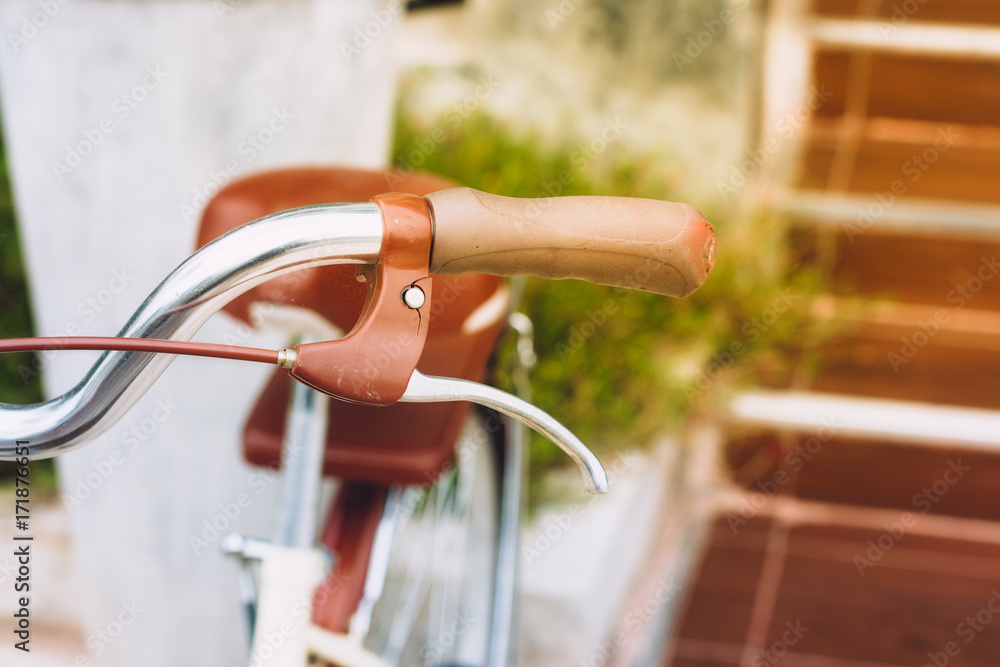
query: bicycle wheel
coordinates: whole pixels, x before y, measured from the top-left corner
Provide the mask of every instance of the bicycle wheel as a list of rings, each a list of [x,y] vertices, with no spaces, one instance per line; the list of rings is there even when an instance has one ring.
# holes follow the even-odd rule
[[[364,595],[352,622],[352,630],[365,632],[364,646],[391,664],[407,667],[443,666],[482,667],[488,665],[492,641],[508,641],[510,637],[496,637],[492,631],[501,504],[502,444],[496,442],[475,413],[468,420],[457,445],[455,460],[432,485],[391,488],[373,546]]]

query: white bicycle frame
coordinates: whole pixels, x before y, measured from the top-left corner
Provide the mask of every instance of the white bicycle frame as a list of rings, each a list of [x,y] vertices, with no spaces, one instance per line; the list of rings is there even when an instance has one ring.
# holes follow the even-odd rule
[[[249,663],[251,667],[264,663],[278,667],[302,667],[311,655],[344,667],[392,667],[389,663],[362,646],[369,627],[374,603],[379,597],[386,574],[392,519],[399,506],[399,494],[391,493],[374,541],[364,595],[347,634],[334,633],[310,623],[313,595],[330,568],[329,556],[314,547],[324,435],[326,430],[327,397],[296,383],[292,396],[283,457],[286,482],[276,542],[290,546],[277,546],[230,535],[223,549],[243,559],[261,560],[257,587],[260,591],[252,617],[253,636]],[[516,571],[525,431],[522,426],[509,424],[501,492],[501,510],[487,667],[508,667],[512,656],[509,641],[514,627]],[[525,369],[534,363],[531,321],[518,313],[511,316],[512,327],[519,335],[515,373],[526,378]],[[329,329],[323,338],[334,338],[340,333]],[[527,382],[521,382],[520,393],[527,395]],[[243,576],[252,576],[245,566]],[[246,604],[255,604],[251,594]],[[474,312],[469,319],[479,318]]]

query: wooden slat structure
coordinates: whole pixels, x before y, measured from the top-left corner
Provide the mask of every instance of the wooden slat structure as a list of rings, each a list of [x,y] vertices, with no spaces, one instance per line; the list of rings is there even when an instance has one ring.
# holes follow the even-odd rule
[[[771,0],[765,58],[761,140],[781,140],[781,150],[756,189],[757,203],[792,215],[803,260],[818,263],[831,277],[831,292],[823,301],[824,316],[851,320],[844,335],[820,348],[821,370],[807,381],[745,395],[734,401],[725,457],[737,493],[723,503],[664,663],[676,667],[750,667],[754,665],[885,667],[928,664],[975,667],[1000,664],[1000,619],[987,609],[1000,586],[1000,97],[1000,3],[995,0]],[[786,119],[800,117],[803,107],[814,107],[789,136]]]

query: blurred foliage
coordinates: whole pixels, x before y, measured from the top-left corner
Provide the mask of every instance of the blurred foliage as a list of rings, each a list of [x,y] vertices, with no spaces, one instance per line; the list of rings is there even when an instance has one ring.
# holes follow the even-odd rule
[[[690,78],[706,84],[736,81],[737,67],[733,60],[741,48],[730,26],[747,18],[756,18],[758,7],[749,0],[674,0],[670,2],[655,0],[594,0],[586,6],[594,18],[586,37],[591,44],[604,44],[611,53],[639,65],[639,71],[669,79]]]
[[[0,136],[0,338],[31,336],[34,331],[9,179],[5,147]],[[26,374],[23,378],[20,371],[24,368],[32,368],[32,357],[30,353],[0,354],[0,402],[19,404],[35,403],[43,399],[38,373]],[[56,486],[54,467],[51,460],[32,462],[31,471],[34,496],[39,498],[53,494]],[[4,485],[14,477],[14,463],[0,462],[0,490],[0,496],[5,492]]]
[[[587,53],[587,67],[607,68],[614,78],[635,77],[675,82],[696,82],[718,102],[728,103],[734,87],[747,80],[747,68],[755,54],[757,41],[749,36],[760,29],[765,3],[752,0],[598,0],[553,3],[542,8],[533,0],[508,0],[497,8],[503,39],[521,38],[557,41],[552,47]]]
[[[820,283],[815,275],[789,261],[784,224],[771,216],[740,217],[722,202],[694,202],[715,226],[718,237],[717,264],[707,283],[691,297],[679,299],[573,281],[526,280],[520,307],[534,321],[538,365],[532,370],[533,402],[562,421],[599,453],[647,443],[655,434],[677,427],[686,415],[714,409],[733,388],[749,383],[786,384],[795,370],[804,368],[802,353],[810,336],[818,335],[808,314]],[[680,200],[669,175],[678,171],[661,156],[621,155],[610,149],[586,161],[579,145],[549,151],[538,137],[516,135],[493,118],[477,112],[461,123],[446,123],[446,116],[427,126],[401,111],[397,117],[394,161],[398,168],[423,170],[449,177],[462,184],[496,194],[524,197],[594,194]],[[569,462],[561,452],[539,438],[531,446],[533,472]],[[512,340],[501,350],[498,379],[502,387],[513,390],[509,371],[514,353]]]
[[[16,224],[4,146],[0,139],[0,287],[0,339],[33,335],[33,326]],[[19,366],[31,367],[31,354],[0,354],[0,402],[19,403],[38,402],[41,398],[41,388],[36,373],[23,380],[18,370]]]

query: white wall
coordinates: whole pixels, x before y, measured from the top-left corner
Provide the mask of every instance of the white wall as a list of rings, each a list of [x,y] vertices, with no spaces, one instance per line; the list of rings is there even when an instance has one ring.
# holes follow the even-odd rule
[[[39,334],[113,335],[160,280],[193,249],[196,217],[182,207],[201,208],[197,191],[214,190],[213,177],[228,169],[243,174],[277,166],[335,162],[377,167],[387,160],[392,103],[391,37],[401,19],[395,14],[363,50],[344,49],[381,3],[374,0],[4,0],[0,5],[0,82],[8,153]],[[269,537],[277,483],[254,485],[238,453],[238,435],[249,401],[268,370],[232,362],[178,360],[115,429],[89,446],[59,459],[63,494],[90,495],[71,509],[75,553],[86,582],[83,599],[75,600],[86,636],[103,629],[116,634],[115,621],[136,617],[109,646],[96,634],[90,640],[92,665],[238,665],[246,651],[233,565],[219,557],[216,543],[196,556],[188,541],[242,491],[254,501],[233,523],[233,529]],[[93,356],[66,352],[53,354],[43,370],[48,395],[64,392],[82,377]],[[206,325],[199,338],[218,341],[239,331],[233,322],[220,317]],[[263,146],[259,151],[248,141],[254,135]],[[250,336],[248,346],[267,342]]]

